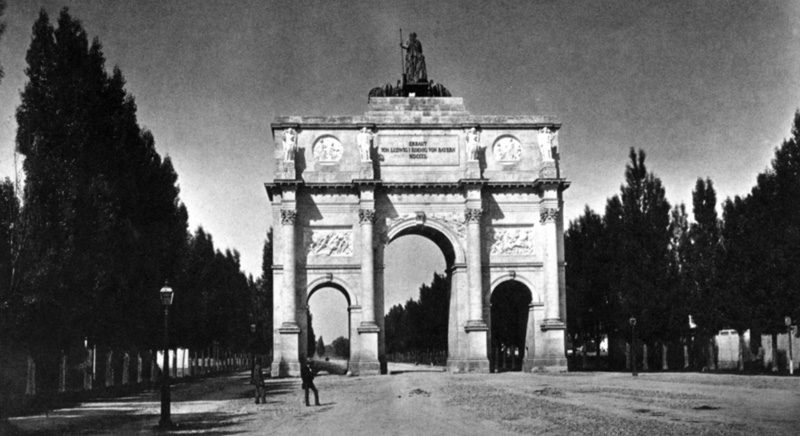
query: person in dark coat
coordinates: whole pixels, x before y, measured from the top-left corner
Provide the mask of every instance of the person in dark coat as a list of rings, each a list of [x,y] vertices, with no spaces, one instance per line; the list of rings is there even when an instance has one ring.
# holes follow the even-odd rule
[[[263,373],[262,368],[260,363],[260,359],[256,359],[255,363],[252,370],[251,379],[251,384],[253,384],[255,388],[255,404],[259,404],[259,400],[266,405],[266,397],[265,399],[266,392]]]
[[[318,391],[313,382],[314,379],[319,370],[314,367],[314,361],[309,357],[301,368],[302,387],[305,392],[305,405],[310,407],[309,400],[309,390],[314,391],[315,403],[316,406],[320,406]]]

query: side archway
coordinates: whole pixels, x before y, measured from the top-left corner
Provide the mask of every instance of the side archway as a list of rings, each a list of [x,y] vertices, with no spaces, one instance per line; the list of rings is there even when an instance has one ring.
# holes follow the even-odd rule
[[[324,336],[327,340],[324,352],[308,342],[309,339],[303,340],[307,349],[305,355],[310,356],[315,352],[320,357],[326,357],[317,362],[318,370],[332,374],[344,375],[349,369],[349,365],[352,360],[351,351],[353,347],[354,308],[358,308],[358,296],[351,291],[351,287],[347,281],[327,275],[313,280],[309,283],[305,300],[307,313],[312,315],[312,297],[314,297],[313,310],[313,321],[315,341]],[[345,339],[346,349],[338,344],[340,337]],[[305,325],[305,331],[309,333],[309,326]],[[323,333],[332,333],[330,337]],[[339,331],[343,326],[344,332]],[[345,301],[340,301],[343,296]],[[315,297],[321,291],[321,295]],[[307,319],[311,320],[310,315]],[[337,294],[342,296],[333,296]]]
[[[491,358],[490,367],[493,372],[510,371],[518,371],[522,370],[524,360],[533,349],[534,341],[531,332],[535,318],[531,312],[534,307],[533,303],[533,294],[528,286],[522,281],[515,278],[509,278],[493,284],[490,300],[490,354]]]

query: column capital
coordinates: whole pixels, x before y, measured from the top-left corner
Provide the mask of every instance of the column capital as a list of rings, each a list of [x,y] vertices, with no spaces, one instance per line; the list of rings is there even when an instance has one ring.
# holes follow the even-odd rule
[[[555,222],[558,215],[558,208],[545,207],[540,210],[540,223]]]
[[[465,219],[467,223],[473,222],[475,223],[479,223],[483,212],[482,208],[467,208],[465,211]]]
[[[359,222],[362,224],[373,224],[376,219],[376,211],[373,209],[359,209]]]
[[[281,210],[281,224],[284,225],[294,225],[297,217],[297,211],[295,210]]]

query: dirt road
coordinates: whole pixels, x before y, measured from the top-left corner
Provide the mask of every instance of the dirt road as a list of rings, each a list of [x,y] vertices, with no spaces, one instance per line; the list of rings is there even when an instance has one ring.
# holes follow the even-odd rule
[[[245,373],[176,385],[173,391],[173,420],[178,426],[169,433],[220,435],[244,434],[363,435],[439,435],[443,434],[474,435],[544,434],[551,435],[681,435],[685,434],[734,435],[791,435],[800,433],[800,378],[706,374],[641,374],[638,378],[616,373],[580,373],[541,375],[514,373],[483,375],[417,371],[426,367],[392,366],[396,373],[390,376],[366,377],[318,376],[317,381],[323,406],[305,408],[299,380],[290,379],[268,380],[268,404],[256,405]],[[0,432],[23,435],[77,434],[84,435],[116,434],[131,435],[163,434],[156,429],[160,411],[157,392],[138,396],[84,404],[51,412],[50,417],[40,416],[14,418],[0,427]]]

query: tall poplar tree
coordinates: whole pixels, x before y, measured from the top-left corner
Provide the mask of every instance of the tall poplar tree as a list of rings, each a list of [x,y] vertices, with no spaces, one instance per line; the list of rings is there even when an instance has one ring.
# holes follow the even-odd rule
[[[50,350],[66,349],[84,340],[112,347],[153,346],[160,330],[158,292],[165,279],[175,275],[186,237],[187,212],[178,198],[177,176],[169,159],[160,159],[152,135],[137,125],[135,100],[125,91],[125,80],[117,67],[109,75],[99,40],[89,41],[82,25],[63,8],[55,29],[43,10],[34,24],[32,42],[27,54],[26,83],[17,112],[17,150],[25,156],[24,169],[26,177],[22,217],[28,235],[24,255],[28,259],[23,276],[29,342]]]
[[[565,246],[568,313],[567,317],[570,321],[568,328],[571,335],[581,341],[592,339],[596,343],[597,357],[599,362],[600,345],[603,336],[609,333],[608,324],[614,315],[609,296],[610,290],[609,278],[607,272],[611,256],[607,249],[605,242],[607,234],[602,217],[586,206],[583,215],[571,223],[565,235]]]
[[[693,192],[693,209],[694,221],[689,228],[689,241],[684,267],[686,279],[685,283],[689,290],[693,318],[697,325],[700,337],[707,345],[705,350],[706,366],[711,369],[714,365],[714,356],[713,339],[719,330],[724,327],[724,317],[722,312],[726,298],[725,288],[721,286],[719,271],[721,257],[721,224],[716,213],[716,194],[711,180],[698,179]]]
[[[606,210],[614,216],[607,216],[617,258],[615,272],[618,276],[620,315],[617,320],[620,329],[628,330],[627,324],[629,315],[637,319],[637,331],[645,345],[655,340],[666,340],[667,320],[664,315],[669,309],[666,298],[669,291],[669,244],[671,239],[669,218],[670,206],[665,196],[665,190],[659,178],[647,170],[645,163],[645,153],[641,150],[637,153],[631,148],[630,161],[625,170],[626,184],[622,186],[619,200],[611,199]],[[645,368],[648,363],[644,355]]]

